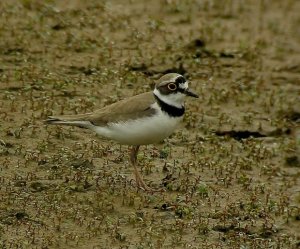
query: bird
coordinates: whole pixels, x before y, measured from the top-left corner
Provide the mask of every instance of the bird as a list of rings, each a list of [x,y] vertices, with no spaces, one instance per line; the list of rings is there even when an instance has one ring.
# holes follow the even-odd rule
[[[113,140],[119,143],[131,146],[130,155],[130,161],[134,169],[135,180],[137,188],[147,191],[153,190],[144,181],[137,167],[137,157],[140,146],[143,145],[154,144],[162,141],[172,134],[182,120],[185,112],[185,108],[184,101],[186,96],[200,98],[197,94],[189,88],[189,83],[184,76],[176,73],[167,73],[162,76],[155,82],[155,86],[153,91],[143,93],[121,100],[89,113],[70,115],[49,116],[45,121],[46,124],[57,125],[68,125],[91,130],[105,139]]]

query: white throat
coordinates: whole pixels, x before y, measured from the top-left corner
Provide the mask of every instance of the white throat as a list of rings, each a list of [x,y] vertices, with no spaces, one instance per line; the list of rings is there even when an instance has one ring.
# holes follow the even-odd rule
[[[183,108],[181,107],[185,104],[184,103],[185,94],[178,92],[175,94],[164,95],[162,94],[155,88],[153,92],[155,96],[165,103],[171,106],[177,107],[178,108]]]

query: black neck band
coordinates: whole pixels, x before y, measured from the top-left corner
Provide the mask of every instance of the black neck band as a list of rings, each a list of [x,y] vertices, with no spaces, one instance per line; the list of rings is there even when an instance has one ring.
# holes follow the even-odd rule
[[[169,116],[174,117],[180,117],[184,115],[185,109],[183,105],[181,108],[180,108],[170,105],[164,102],[160,99],[154,94],[156,100],[159,106],[161,107],[162,111],[166,112]]]

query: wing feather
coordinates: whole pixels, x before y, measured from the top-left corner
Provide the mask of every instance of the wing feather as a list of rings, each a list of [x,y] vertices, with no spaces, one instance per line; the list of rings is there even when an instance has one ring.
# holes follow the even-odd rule
[[[91,113],[72,115],[50,116],[48,118],[45,122],[49,124],[55,124],[70,125],[88,128],[91,124],[99,126],[105,125],[109,123],[120,122],[125,121],[129,119],[136,119],[136,118],[154,115],[156,111],[154,108],[151,108],[151,104],[155,103],[155,99],[152,92],[147,92],[122,100],[98,110]]]

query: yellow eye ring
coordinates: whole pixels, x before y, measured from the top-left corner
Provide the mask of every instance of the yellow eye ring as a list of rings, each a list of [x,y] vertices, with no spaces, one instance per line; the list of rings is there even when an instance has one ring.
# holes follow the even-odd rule
[[[168,85],[168,89],[172,91],[175,91],[177,89],[177,85],[173,83],[169,83]]]

